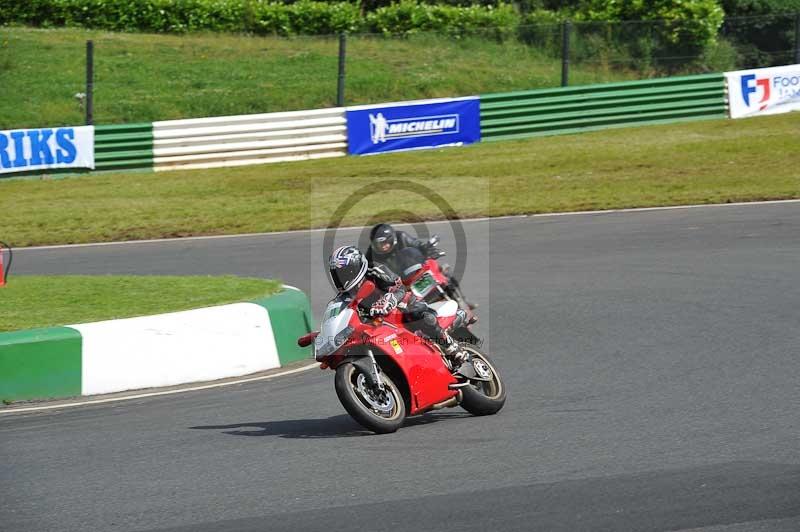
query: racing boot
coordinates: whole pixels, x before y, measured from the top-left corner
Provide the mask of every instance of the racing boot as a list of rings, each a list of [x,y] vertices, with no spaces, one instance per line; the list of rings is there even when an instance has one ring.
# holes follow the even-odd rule
[[[473,366],[469,353],[463,350],[458,343],[445,333],[443,339],[445,342],[443,349],[445,356],[448,360],[452,369],[451,372],[454,376],[469,379],[474,379],[478,377]]]
[[[452,324],[450,325],[449,330],[456,330],[465,325],[469,325],[470,321],[467,316],[466,312],[462,309],[459,308],[456,312],[455,318]]]

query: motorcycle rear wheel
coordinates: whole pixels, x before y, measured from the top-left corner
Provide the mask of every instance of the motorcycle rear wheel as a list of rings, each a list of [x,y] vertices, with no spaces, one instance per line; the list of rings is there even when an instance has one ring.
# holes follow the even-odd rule
[[[362,426],[378,434],[391,433],[397,431],[403,423],[406,415],[405,402],[399,389],[385,373],[381,373],[381,379],[384,385],[383,391],[371,389],[366,385],[365,376],[362,371],[350,362],[346,362],[337,367],[335,379],[335,388],[337,396],[347,412]]]
[[[467,386],[462,387],[462,400],[460,404],[464,409],[476,416],[491,415],[497,413],[504,406],[506,399],[506,390],[501,378],[495,366],[487,356],[474,347],[465,343],[462,348],[470,353],[473,360],[486,364],[491,371],[492,375],[491,381],[474,381]]]

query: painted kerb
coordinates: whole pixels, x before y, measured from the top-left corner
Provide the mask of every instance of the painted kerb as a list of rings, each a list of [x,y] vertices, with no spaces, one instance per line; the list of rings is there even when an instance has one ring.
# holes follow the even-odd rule
[[[665,123],[726,117],[725,83],[722,73],[594,85],[481,95],[481,132],[483,140],[499,140],[568,133],[628,126]]]
[[[171,313],[68,326],[78,331],[82,338],[82,395],[95,395],[136,389],[155,388],[240,376],[279,367],[279,360],[269,316],[265,308],[253,303],[236,303]]]
[[[308,297],[301,290],[289,289],[275,296],[255,301],[255,303],[267,309],[272,326],[281,366],[300,360],[311,357],[311,347],[302,348],[297,345],[297,338],[313,330],[314,326],[313,317]]]
[[[0,400],[16,400],[73,396],[81,394],[81,360],[82,342],[81,335],[75,330],[63,327],[4,333],[0,334]]]
[[[281,293],[253,302],[238,303],[159,315],[0,334],[0,400],[44,399],[99,394],[204,381],[238,376],[279,367],[311,356],[310,348],[298,348],[296,338],[312,330],[312,317],[308,297],[299,290],[288,288]]]

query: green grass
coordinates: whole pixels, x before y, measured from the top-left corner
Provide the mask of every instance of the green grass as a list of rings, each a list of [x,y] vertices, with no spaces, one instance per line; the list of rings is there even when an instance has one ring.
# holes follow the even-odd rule
[[[318,37],[253,37],[217,34],[189,35],[183,36],[115,33],[73,29],[48,30],[0,27],[0,86],[4,87],[0,107],[0,129],[82,124],[85,116],[74,95],[85,90],[85,40],[95,41],[95,124],[122,123],[331,107],[336,104],[338,39]],[[352,37],[348,40],[346,104],[359,104],[551,87],[560,85],[561,62],[518,42],[499,43],[474,37],[457,40],[432,34],[421,34],[404,39],[373,36]],[[574,66],[569,77],[574,85],[635,78],[633,73],[616,72],[600,64],[592,66]]]
[[[367,185],[378,191],[391,179],[419,182],[442,195],[461,217],[793,198],[800,198],[800,112],[741,120],[716,120],[674,125],[642,127],[514,141],[480,143],[471,147],[232,168],[154,173],[91,174],[72,178],[0,180],[0,239],[16,246],[258,232],[328,226],[333,210],[351,193]],[[347,225],[369,224],[380,210],[392,209],[396,221],[443,217],[438,207],[402,192],[357,204],[342,222]]]
[[[277,281],[232,277],[100,276],[12,276],[7,286],[0,288],[0,302],[4,310],[0,314],[0,332],[32,328],[55,326],[162,313],[256,299],[279,291],[281,284]]]

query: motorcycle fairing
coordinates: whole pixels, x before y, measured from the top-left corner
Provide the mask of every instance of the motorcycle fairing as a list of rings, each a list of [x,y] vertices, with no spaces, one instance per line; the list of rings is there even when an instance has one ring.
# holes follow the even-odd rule
[[[391,358],[403,373],[412,391],[410,415],[414,415],[425,411],[435,404],[446,400],[456,395],[457,391],[448,389],[448,385],[457,382],[444,363],[440,356],[432,356],[431,347],[424,342],[428,342],[406,329],[383,324],[369,332],[371,346],[380,366],[382,355]],[[396,353],[393,343],[399,343],[403,353]]]

